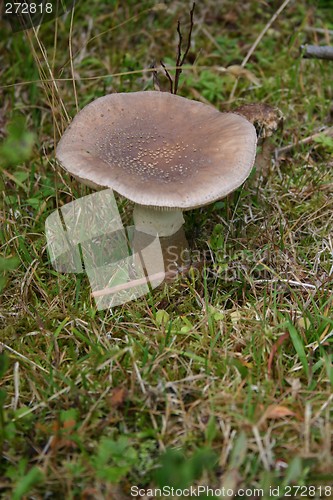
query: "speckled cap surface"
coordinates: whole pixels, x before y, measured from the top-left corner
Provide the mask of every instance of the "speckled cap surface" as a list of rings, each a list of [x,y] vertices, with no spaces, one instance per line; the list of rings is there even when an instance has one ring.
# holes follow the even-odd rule
[[[241,185],[249,175],[255,159],[257,137],[254,126],[242,116],[231,113],[221,113],[211,106],[168,93],[155,91],[112,94],[99,98],[86,106],[78,113],[63,135],[57,147],[56,156],[60,163],[69,173],[90,186],[111,188],[136,203],[147,206],[187,209],[203,206],[223,197]]]

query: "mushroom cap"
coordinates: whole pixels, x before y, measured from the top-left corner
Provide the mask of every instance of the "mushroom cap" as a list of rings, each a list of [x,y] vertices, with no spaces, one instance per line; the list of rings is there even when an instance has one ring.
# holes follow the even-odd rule
[[[242,116],[231,113],[221,113],[212,106],[168,93],[156,91],[111,94],[97,99],[86,106],[77,114],[63,135],[57,147],[56,156],[60,163],[67,171],[87,185],[110,188],[136,203],[147,206],[174,209],[190,209],[208,204],[227,195],[241,185],[249,175],[255,159],[257,137],[254,126]]]
[[[283,120],[283,115],[280,109],[276,107],[273,107],[264,103],[249,103],[251,104],[246,104],[239,107],[232,112],[239,114],[243,116],[251,122],[256,128],[259,139],[263,139],[272,135],[278,128],[282,126]]]

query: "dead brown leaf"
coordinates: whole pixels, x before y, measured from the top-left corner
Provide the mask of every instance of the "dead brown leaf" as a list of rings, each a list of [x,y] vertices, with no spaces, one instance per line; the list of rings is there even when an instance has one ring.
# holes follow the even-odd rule
[[[110,399],[110,403],[113,408],[117,408],[121,406],[125,403],[128,393],[127,389],[125,387],[119,386],[121,387],[115,387],[112,391],[111,397]]]
[[[289,416],[295,416],[295,413],[287,407],[282,405],[271,405],[269,406],[268,406],[264,414],[265,419],[278,419],[283,418]]]

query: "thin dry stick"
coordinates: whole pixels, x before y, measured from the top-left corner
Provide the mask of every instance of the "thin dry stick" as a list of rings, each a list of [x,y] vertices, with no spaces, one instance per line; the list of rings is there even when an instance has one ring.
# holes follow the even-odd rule
[[[176,62],[176,66],[179,66],[181,63],[181,55],[182,39],[182,35],[180,27],[180,20],[178,20],[177,24],[178,42],[177,57]]]
[[[81,81],[90,81],[99,80],[112,77],[127,76],[129,75],[142,74],[156,71],[156,68],[142,68],[142,69],[123,72],[114,73],[101,75],[97,76],[85,77],[80,78]],[[0,90],[15,87],[17,87],[39,83],[67,82],[72,81],[72,78],[53,78],[52,79],[42,78],[44,79],[33,80],[22,82],[18,82],[6,85],[0,85]],[[225,68],[218,66],[205,66],[205,65],[193,67],[192,65],[186,65],[187,70],[193,70],[197,71],[199,69],[216,69],[220,71]],[[175,66],[171,66],[166,70],[175,70],[178,68]]]
[[[327,35],[333,35],[333,30],[331,30],[324,28],[309,27],[305,27],[304,30],[308,32],[310,32]]]
[[[183,39],[180,27],[180,22],[178,19],[177,27],[177,31],[179,40],[177,50],[176,69],[174,82],[172,79],[170,74],[166,68],[162,60],[160,62],[169,81],[170,85],[170,93],[176,94],[178,89],[179,79],[180,75],[182,72],[182,67],[189,51],[191,43],[191,39],[194,22],[193,23],[193,18],[195,6],[194,2],[192,8],[190,12],[190,25],[187,43],[184,53],[182,57],[181,48]]]
[[[306,58],[314,58],[328,60],[333,60],[333,46],[328,46],[306,45],[301,45],[300,49],[303,57]]]
[[[148,68],[144,68],[137,70],[128,71],[124,72],[112,73],[95,76],[85,77],[80,77],[80,81],[84,82],[87,81],[95,81],[104,79],[112,77],[126,76],[140,74],[150,73],[156,71],[162,71],[158,68],[154,68],[150,67]],[[72,82],[73,78],[48,78],[44,77],[41,79],[31,80],[4,85],[0,85],[0,90],[16,87],[20,87],[35,84],[42,83],[43,85],[47,83],[62,82]],[[198,65],[194,66],[189,64],[182,66],[182,70],[185,69],[188,71],[195,71],[208,69],[213,70],[220,72],[228,72],[231,68],[225,68],[221,66],[216,66]],[[166,71],[175,70],[179,69],[175,66],[169,66]]]
[[[292,144],[287,145],[283,147],[275,149],[275,159],[277,160],[281,154],[281,153],[285,153],[288,152],[294,148],[294,147],[311,142],[318,137],[324,134],[329,136],[333,135],[333,127],[328,127],[328,128],[304,138]]]
[[[189,51],[191,44],[191,40],[192,32],[194,24],[193,18],[194,14],[195,4],[194,2],[192,8],[190,12],[190,25],[187,43],[183,57],[181,55],[182,36],[180,29],[180,21],[178,21],[177,30],[179,37],[177,60],[176,64],[177,68],[176,70],[175,77],[173,93],[175,94],[177,93],[180,75],[182,72],[182,67]]]
[[[134,288],[138,286],[145,285],[143,284],[151,285],[152,281],[159,280],[169,279],[174,277],[184,272],[188,271],[188,267],[180,267],[178,270],[166,272],[161,272],[150,275],[146,277],[139,278],[122,284],[117,285],[113,287],[107,287],[103,289],[93,292],[92,295],[94,297],[98,297],[116,293],[117,292],[126,290]]]
[[[117,285],[113,287],[108,287],[91,293],[93,297],[98,297],[107,295],[121,291],[130,289],[144,284],[151,285],[152,281],[161,279],[166,280],[171,279],[186,273],[192,268],[196,268],[200,267],[193,262],[190,266],[182,266],[177,269],[172,271],[162,272],[157,273],[140,278],[121,284]]]
[[[163,279],[165,276],[165,272],[160,272],[149,276],[149,280],[145,277],[134,280],[121,284],[117,285],[113,287],[107,287],[101,290],[96,291],[92,293],[92,297],[98,297],[103,296],[130,289],[134,288],[141,285],[148,284],[148,281],[159,279]]]
[[[72,37],[73,27],[74,17],[75,5],[75,1],[74,1],[71,12],[71,18],[69,36],[69,46],[70,64],[72,77],[73,85],[73,89],[75,101],[76,109],[77,113],[79,111],[79,107],[78,102],[76,87],[74,71],[74,67],[72,49]]]
[[[181,64],[181,53],[182,39],[182,35],[180,27],[180,21],[179,19],[177,25],[178,41],[177,56],[176,63],[176,67],[179,67]],[[179,75],[181,73],[181,69],[177,69],[176,71],[175,78],[173,86],[173,93],[176,94],[177,92],[178,87]]]
[[[241,64],[242,67],[246,67],[245,66],[254,52],[256,48],[268,30],[288,4],[291,0],[285,0],[279,8],[274,14],[266,25],[253,44],[249,50],[247,54]],[[238,79],[236,79],[230,95],[229,98],[229,103],[233,99],[238,83]]]
[[[170,74],[166,68],[166,67],[162,60],[161,59],[160,63],[163,68],[166,75],[169,81],[170,87],[170,93],[173,93],[173,82]]]

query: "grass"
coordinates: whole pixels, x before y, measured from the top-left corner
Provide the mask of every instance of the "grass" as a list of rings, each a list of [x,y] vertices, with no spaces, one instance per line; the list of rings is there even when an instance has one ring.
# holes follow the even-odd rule
[[[29,32],[12,34],[7,23],[1,27],[0,148],[0,249],[0,385],[0,489],[2,498],[130,498],[132,485],[145,489],[166,486],[178,488],[200,485],[233,490],[235,499],[240,488],[249,488],[247,498],[270,498],[270,488],[281,488],[275,498],[283,498],[286,486],[317,487],[311,498],[319,498],[320,488],[332,486],[332,324],[332,144],[326,137],[294,148],[271,164],[267,176],[258,171],[233,195],[210,206],[186,213],[186,228],[193,251],[210,257],[202,273],[193,273],[146,296],[110,310],[96,311],[86,275],[60,274],[52,268],[47,254],[44,230],[45,220],[56,208],[91,192],[64,173],[54,161],[54,146],[76,111],[97,97],[112,92],[153,89],[152,73],[143,70],[162,58],[166,64],[175,64],[177,19],[181,18],[186,33],[189,8],[182,3],[95,2],[79,2],[74,12]],[[247,77],[240,78],[234,90],[235,77],[218,69],[239,64],[281,3],[249,0],[244,2],[201,2],[196,7],[191,50],[180,80],[179,95],[211,103],[221,110],[233,109],[244,103],[260,101],[279,107],[285,116],[284,127],[271,139],[273,147],[281,147],[309,136],[332,122],[332,70],[329,62],[300,59],[298,49],[302,43],[327,43],[329,35],[308,31],[309,27],[333,29],[333,18],[325,2],[290,2],[257,46],[246,67],[260,82],[259,87]],[[118,200],[124,223],[131,222],[131,203]],[[161,87],[168,90],[168,80],[159,72]]]

